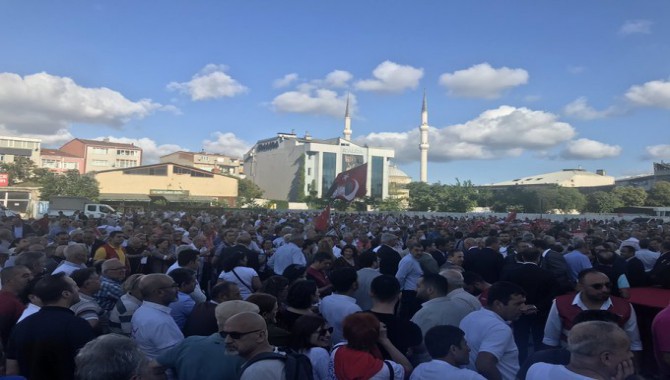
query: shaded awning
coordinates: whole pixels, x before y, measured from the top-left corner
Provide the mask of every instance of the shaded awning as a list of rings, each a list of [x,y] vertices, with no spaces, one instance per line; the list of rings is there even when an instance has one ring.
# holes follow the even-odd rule
[[[210,203],[216,201],[216,197],[206,196],[187,196],[175,194],[164,194],[160,195],[150,195],[151,200],[165,200],[166,202],[173,203]]]

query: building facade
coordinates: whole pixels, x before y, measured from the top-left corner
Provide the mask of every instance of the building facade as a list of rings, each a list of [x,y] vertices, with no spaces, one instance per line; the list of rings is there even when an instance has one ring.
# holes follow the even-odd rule
[[[182,165],[194,167],[211,172],[239,176],[243,174],[242,163],[240,159],[227,156],[220,154],[201,152],[194,152],[178,151],[161,157],[159,162],[166,163],[170,162]]]
[[[310,136],[298,137],[293,133],[279,133],[276,137],[260,140],[244,156],[244,173],[264,191],[264,199],[298,201],[304,196],[314,194],[320,198],[328,190],[334,181],[337,174],[368,162],[367,182],[366,187],[368,196],[385,199],[389,193],[389,162],[395,155],[394,149],[386,148],[361,146],[342,138],[323,140],[314,139]]]
[[[118,143],[114,143],[107,140],[102,141],[81,139],[76,138],[63,145],[60,150],[71,155],[84,158],[82,173],[96,172],[119,168],[127,168],[140,166],[142,162],[142,149],[132,144]]]
[[[519,186],[520,187],[538,188],[552,186],[556,186],[576,188],[599,188],[613,187],[615,183],[614,177],[606,175],[604,170],[598,170],[594,173],[593,173],[580,168],[576,169],[564,169],[560,171],[540,174],[482,186],[493,190]]]
[[[41,140],[39,139],[5,136],[0,136],[0,162],[10,163],[14,162],[16,157],[24,157],[33,161],[34,163],[39,164],[40,160]]]
[[[70,170],[77,170],[80,174],[84,174],[84,158],[75,156],[66,152],[54,149],[49,149],[43,148],[41,151],[41,157],[39,163],[37,163],[39,167],[48,169],[50,171],[56,173],[64,173]]]
[[[185,203],[189,204],[198,203],[211,205],[223,204],[234,208],[238,192],[238,178],[218,174],[192,167],[170,163],[160,163],[158,164],[110,170],[95,173],[94,177],[99,183],[100,193],[99,200],[103,202],[117,205],[121,203],[149,203],[155,201],[161,201],[169,203]]]
[[[626,186],[641,187],[647,191],[651,190],[658,181],[666,181],[670,182],[670,163],[662,162],[655,162],[653,165],[653,173],[651,174],[642,175],[616,179],[616,186]]]

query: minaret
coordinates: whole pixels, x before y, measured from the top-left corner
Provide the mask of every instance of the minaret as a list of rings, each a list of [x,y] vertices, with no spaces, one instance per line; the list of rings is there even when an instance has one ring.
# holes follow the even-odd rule
[[[424,90],[422,109],[421,114],[421,124],[420,128],[421,138],[421,142],[419,146],[421,151],[420,172],[420,181],[425,183],[428,181],[427,176],[428,150],[429,146],[428,141],[428,133],[429,129],[428,122],[428,116],[426,95]]]
[[[351,121],[349,105],[349,95],[348,93],[347,97],[345,113],[345,124],[343,134],[344,139],[350,141],[352,132],[351,127]]]

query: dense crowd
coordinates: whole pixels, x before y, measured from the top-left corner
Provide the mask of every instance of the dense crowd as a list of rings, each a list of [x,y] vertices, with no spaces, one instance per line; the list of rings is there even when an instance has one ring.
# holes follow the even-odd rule
[[[92,220],[81,214],[25,220],[18,217],[4,218],[0,227],[0,331],[5,375],[29,379],[244,379],[341,379],[641,379],[642,353],[655,354],[658,378],[670,378],[670,307],[659,312],[649,329],[639,330],[637,312],[629,300],[632,288],[651,287],[670,288],[670,225],[574,219],[557,222],[474,216],[452,217],[338,213],[330,215],[327,230],[316,231],[316,213],[235,211],[225,213],[156,211],[130,213],[111,220]],[[653,347],[643,346],[643,336],[652,336]]]

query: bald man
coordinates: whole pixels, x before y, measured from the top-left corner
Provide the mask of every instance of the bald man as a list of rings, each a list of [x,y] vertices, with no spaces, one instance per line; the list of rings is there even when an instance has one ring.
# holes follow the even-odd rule
[[[150,359],[154,359],[182,341],[184,337],[171,315],[169,304],[177,299],[178,286],[169,275],[162,274],[150,274],[141,278],[139,285],[143,300],[142,304],[133,315],[131,320],[132,336],[139,347]]]
[[[526,378],[549,380],[586,378],[591,379],[599,379],[626,378],[634,373],[633,354],[630,349],[630,340],[625,331],[613,323],[600,321],[582,322],[574,326],[568,334],[568,349],[571,355],[569,364],[564,366],[546,363],[537,363],[530,367]]]
[[[256,313],[244,312],[235,315],[227,319],[224,324],[224,328],[221,332],[226,335],[226,348],[229,353],[235,352],[247,361],[242,368],[242,373],[239,380],[251,380],[260,379],[281,380],[285,379],[284,372],[285,365],[283,360],[260,360],[254,361],[254,359],[264,354],[269,354],[277,352],[276,348],[268,343],[267,325],[263,317]]]

